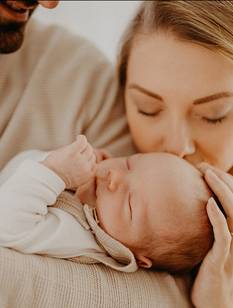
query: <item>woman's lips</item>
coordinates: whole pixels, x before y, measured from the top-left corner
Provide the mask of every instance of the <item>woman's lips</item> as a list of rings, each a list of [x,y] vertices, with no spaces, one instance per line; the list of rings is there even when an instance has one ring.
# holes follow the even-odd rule
[[[8,20],[16,22],[25,22],[28,20],[29,16],[29,9],[22,8],[16,1],[14,2],[10,1],[12,2],[3,1],[5,2],[0,2],[0,9],[1,17]]]

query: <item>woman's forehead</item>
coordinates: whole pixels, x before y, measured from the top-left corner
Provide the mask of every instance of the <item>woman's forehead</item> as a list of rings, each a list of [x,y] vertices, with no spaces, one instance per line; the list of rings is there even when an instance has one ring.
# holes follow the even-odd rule
[[[132,47],[127,68],[127,84],[132,83],[138,83],[145,86],[150,90],[165,91],[168,84],[170,89],[176,91],[184,91],[187,87],[187,94],[193,89],[197,89],[204,92],[199,94],[204,96],[209,94],[207,86],[213,91],[226,90],[230,90],[229,87],[233,87],[233,65],[228,59],[217,53],[202,46],[185,41],[181,41],[173,36],[166,34],[155,34],[153,35],[143,36],[140,40],[136,40]]]

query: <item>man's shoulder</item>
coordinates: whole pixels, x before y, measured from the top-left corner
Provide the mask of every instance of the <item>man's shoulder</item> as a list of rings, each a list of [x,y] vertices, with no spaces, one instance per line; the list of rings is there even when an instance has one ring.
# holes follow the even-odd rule
[[[80,61],[81,57],[85,62],[85,58],[92,62],[101,62],[105,64],[110,64],[108,60],[104,54],[91,42],[85,38],[70,31],[61,26],[55,24],[51,25],[47,25],[40,22],[36,20],[31,20],[28,26],[26,34],[26,38],[21,52],[30,53],[31,56],[36,53],[40,55],[41,58],[44,55],[50,59],[62,60],[66,59],[68,61],[77,59]]]

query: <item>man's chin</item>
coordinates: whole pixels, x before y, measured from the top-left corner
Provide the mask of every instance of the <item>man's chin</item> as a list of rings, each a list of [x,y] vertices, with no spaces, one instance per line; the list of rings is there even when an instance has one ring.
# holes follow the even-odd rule
[[[8,44],[2,45],[0,42],[0,54],[8,54],[16,52],[22,46],[23,40],[19,41],[16,42],[18,43],[13,44]]]
[[[15,52],[22,46],[24,39],[24,31],[25,25],[23,25],[15,29],[11,29],[5,30],[7,29],[2,29],[0,25],[0,54],[7,54]]]

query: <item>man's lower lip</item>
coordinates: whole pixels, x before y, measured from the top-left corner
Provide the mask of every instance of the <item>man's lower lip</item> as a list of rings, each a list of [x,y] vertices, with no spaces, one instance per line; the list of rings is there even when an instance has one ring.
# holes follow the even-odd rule
[[[26,22],[28,20],[29,14],[29,10],[27,10],[24,12],[18,12],[10,7],[6,4],[4,3],[0,3],[1,16],[5,19],[12,21],[19,22]]]

